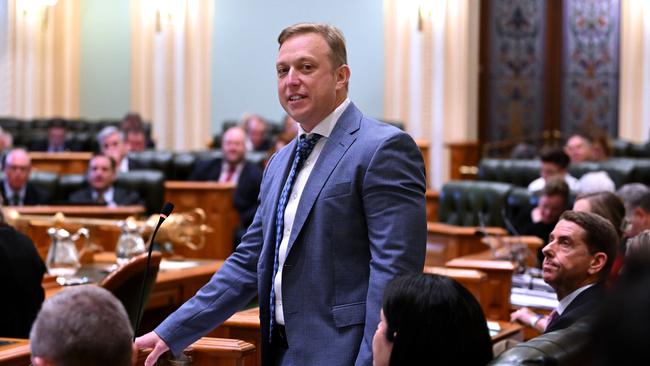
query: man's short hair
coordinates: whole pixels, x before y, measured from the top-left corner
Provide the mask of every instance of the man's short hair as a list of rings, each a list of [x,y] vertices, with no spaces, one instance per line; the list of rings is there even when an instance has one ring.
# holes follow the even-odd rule
[[[599,273],[599,281],[604,281],[608,275],[616,255],[620,239],[613,225],[608,220],[597,214],[586,212],[573,211],[569,210],[564,212],[560,217],[560,220],[564,220],[572,222],[581,227],[584,231],[584,241],[587,246],[589,253],[593,255],[600,251],[607,255],[607,260],[605,265]]]
[[[322,36],[328,44],[330,48],[330,60],[334,69],[335,69],[342,65],[347,64],[347,55],[345,41],[343,34],[337,27],[328,24],[318,23],[298,23],[283,29],[278,37],[278,42],[280,46],[288,39],[296,35],[312,33],[318,34]]]
[[[97,137],[97,141],[101,150],[103,143],[104,139],[108,138],[107,137],[117,133],[119,136],[122,142],[124,142],[125,138],[123,132],[118,129],[117,127],[113,126],[106,126],[108,127],[105,127],[98,133]]]
[[[132,363],[132,342],[134,333],[123,305],[108,290],[92,285],[66,289],[45,301],[32,327],[30,334],[30,344],[32,355],[46,359],[57,365],[76,366],[90,365],[101,366],[126,366]]]
[[[570,158],[562,149],[556,148],[546,148],[541,151],[540,156],[540,160],[544,163],[551,163],[556,165],[564,170],[569,166],[570,162]]]
[[[636,207],[640,208],[647,213],[650,213],[650,192],[647,192],[640,197],[638,201],[638,205]]]
[[[650,188],[642,183],[629,183],[622,186],[616,193],[623,202],[627,210],[632,211],[638,207],[642,198],[646,193],[650,192]]]
[[[542,195],[547,196],[560,196],[564,199],[565,205],[567,201],[568,203],[570,189],[568,185],[563,177],[554,177],[547,179],[544,187],[542,191]]]
[[[111,168],[115,172],[117,168],[117,164],[114,158],[112,158],[112,157],[102,153],[94,153],[89,162],[88,169],[90,169],[90,161],[98,157],[103,157],[109,160]]]

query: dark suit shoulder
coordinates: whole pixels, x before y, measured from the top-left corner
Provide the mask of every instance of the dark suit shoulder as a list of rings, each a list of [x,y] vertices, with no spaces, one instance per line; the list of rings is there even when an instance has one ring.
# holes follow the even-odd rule
[[[215,158],[211,159],[207,159],[198,161],[192,171],[188,179],[188,180],[193,181],[217,181],[221,172],[221,166],[222,162],[220,158]]]
[[[114,200],[117,205],[136,205],[143,204],[143,202],[139,195],[135,192],[131,190],[126,189],[119,187],[114,187]]]
[[[69,203],[76,204],[85,204],[94,203],[94,202],[92,198],[91,190],[89,187],[85,187],[72,193],[70,195],[68,199]]]

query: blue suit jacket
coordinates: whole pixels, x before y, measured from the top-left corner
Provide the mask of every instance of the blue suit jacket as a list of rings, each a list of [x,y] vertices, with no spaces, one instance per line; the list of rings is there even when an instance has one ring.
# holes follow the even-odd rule
[[[378,323],[383,291],[387,282],[399,274],[421,271],[424,263],[426,234],[425,201],[425,174],[421,154],[411,137],[394,127],[366,118],[352,103],[339,119],[314,166],[300,200],[289,242],[288,254],[283,269],[282,293],[285,323],[289,346],[284,358],[284,365],[372,365],[372,339]],[[259,296],[263,364],[272,364],[269,343],[269,299],[275,247],[275,211],[295,150],[295,140],[270,159],[262,181],[259,206],[253,222],[235,253],[229,257],[223,266],[197,294],[154,330],[176,353],[224,321],[255,297]]]

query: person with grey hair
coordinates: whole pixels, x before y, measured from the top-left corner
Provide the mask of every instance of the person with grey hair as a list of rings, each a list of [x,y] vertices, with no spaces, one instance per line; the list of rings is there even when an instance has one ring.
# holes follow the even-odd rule
[[[638,199],[631,203],[631,211],[627,217],[627,226],[625,232],[625,237],[630,238],[635,236],[647,229],[650,229],[650,191],[641,195]]]
[[[35,246],[31,239],[5,223],[2,214],[2,205],[0,205],[0,280],[0,293],[7,294],[0,303],[0,337],[21,338],[28,338],[29,330],[44,299],[44,291],[42,287],[42,281],[45,270],[45,266],[37,251]]]
[[[123,305],[107,290],[92,284],[68,289],[58,293],[44,302],[30,333],[30,345],[33,366],[85,366],[89,365],[100,366],[126,366],[135,365],[137,358],[137,350],[132,342],[134,333]]]
[[[118,172],[128,172],[130,168],[129,160],[127,155],[128,151],[123,132],[114,126],[107,126],[101,130],[97,136],[97,140],[102,154],[109,156],[115,160]]]
[[[620,187],[616,193],[619,198],[623,201],[625,208],[626,213],[625,220],[629,223],[635,209],[639,207],[640,201],[643,195],[650,192],[650,188],[646,185],[642,183],[629,183]]]

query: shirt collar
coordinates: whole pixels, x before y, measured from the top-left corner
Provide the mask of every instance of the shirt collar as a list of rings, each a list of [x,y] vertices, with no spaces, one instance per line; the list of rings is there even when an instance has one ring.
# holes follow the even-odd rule
[[[108,203],[112,203],[114,200],[114,188],[115,187],[111,186],[103,193],[104,201]],[[93,200],[97,200],[99,194],[96,190],[92,190],[92,196]]]
[[[576,297],[589,288],[595,285],[595,283],[591,283],[591,284],[586,285],[575,290],[573,292],[566,296],[561,300],[559,302],[558,306],[556,310],[559,316],[560,315],[561,315]]]
[[[310,133],[316,133],[326,138],[329,137],[336,124],[350,103],[349,98],[346,98],[333,112],[316,125]],[[299,123],[299,135],[307,134]]]
[[[13,197],[13,194],[17,193],[22,201],[24,198],[26,191],[26,184],[20,189],[17,191],[12,190],[8,183],[6,179],[3,182],[4,186],[4,190],[7,197],[9,199]]]

